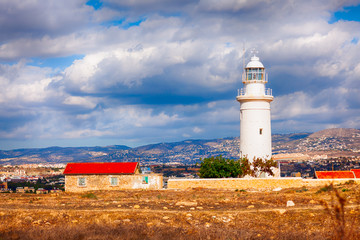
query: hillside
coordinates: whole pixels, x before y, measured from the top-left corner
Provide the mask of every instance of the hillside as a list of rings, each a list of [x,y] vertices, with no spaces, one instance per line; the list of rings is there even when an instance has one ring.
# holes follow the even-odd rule
[[[63,148],[59,147],[54,147],[39,149],[21,149],[5,151],[0,151],[0,163],[5,164],[49,163],[86,162],[90,162],[103,161],[107,162],[118,161],[139,161],[143,164],[182,163],[188,164],[197,162],[201,158],[212,156],[222,155],[227,158],[237,158],[239,155],[239,138],[222,138],[224,139],[202,140],[187,140],[179,142],[154,144],[131,148],[126,146],[86,147]],[[272,137],[273,143],[273,154],[304,153],[308,154],[315,153],[327,154],[331,153],[339,155],[359,155],[360,149],[360,130],[356,129],[349,129],[340,128],[336,129],[328,129],[313,133],[274,134]]]
[[[326,152],[331,151],[353,153],[358,153],[360,150],[360,130],[357,129],[335,128],[315,132],[303,138],[296,139],[278,144],[273,145],[275,153],[285,153],[317,152]]]

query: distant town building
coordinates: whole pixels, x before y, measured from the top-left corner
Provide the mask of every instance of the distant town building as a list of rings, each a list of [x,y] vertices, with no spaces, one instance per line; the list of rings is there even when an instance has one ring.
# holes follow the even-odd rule
[[[271,128],[270,107],[270,103],[273,99],[271,88],[266,90],[265,85],[268,81],[264,66],[255,54],[254,50],[250,61],[246,66],[242,77],[242,81],[244,85],[243,89],[239,90],[238,95],[236,98],[240,105],[240,157],[247,157],[251,163],[254,158],[270,159],[272,155],[271,140]]]
[[[1,192],[8,191],[8,186],[7,182],[3,182],[1,183],[0,184],[0,190]]]
[[[133,189],[161,189],[163,185],[163,176],[159,174],[140,174],[138,162],[114,162],[112,163],[68,163],[64,171],[65,179],[65,191],[72,192],[80,192],[98,190],[110,190]]]
[[[24,186],[26,187],[17,187],[16,189],[16,193],[35,193],[35,191],[34,187],[30,187]]]
[[[38,188],[36,191],[36,194],[47,194],[48,192],[49,191],[42,188]]]
[[[290,175],[290,177],[301,177],[301,173],[299,172],[292,172]]]
[[[60,193],[63,191],[61,189],[53,188],[55,189],[51,189],[50,192],[51,193]]]
[[[358,169],[353,169],[350,171],[315,171],[316,178],[319,179],[352,179],[359,178],[360,176],[359,177],[360,170]]]
[[[148,174],[152,173],[151,168],[148,166],[144,166],[139,169],[141,169],[141,173],[144,174]]]
[[[17,187],[16,189],[16,193],[25,193],[25,191],[24,187]]]

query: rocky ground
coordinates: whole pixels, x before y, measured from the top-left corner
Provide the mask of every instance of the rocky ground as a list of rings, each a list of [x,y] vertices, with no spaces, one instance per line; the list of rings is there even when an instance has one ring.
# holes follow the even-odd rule
[[[350,182],[348,184],[308,189],[302,188],[263,192],[195,189],[183,191],[169,190],[147,191],[142,190],[86,193],[80,194],[65,193],[44,195],[5,193],[0,193],[0,239],[360,239],[360,186]]]

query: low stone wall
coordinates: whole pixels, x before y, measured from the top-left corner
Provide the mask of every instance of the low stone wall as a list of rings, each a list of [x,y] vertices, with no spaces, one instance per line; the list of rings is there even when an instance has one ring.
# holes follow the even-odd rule
[[[159,174],[133,174],[131,175],[65,175],[65,191],[70,192],[80,192],[100,190],[113,190],[136,189],[163,189],[163,176]],[[85,186],[79,186],[79,178],[85,178]],[[116,177],[118,184],[114,185],[111,184],[111,178]]]
[[[304,186],[310,187],[323,186],[328,185],[332,183],[335,185],[338,184],[343,184],[349,181],[353,181],[357,184],[360,184],[360,179],[303,179]]]
[[[181,189],[198,188],[221,189],[228,189],[261,190],[272,190],[278,188],[296,188],[305,187],[324,186],[333,183],[335,184],[344,183],[350,180],[356,181],[356,183],[360,183],[360,179],[355,180],[353,179],[307,179],[297,178],[233,178],[209,179],[169,179],[167,185],[169,189]]]

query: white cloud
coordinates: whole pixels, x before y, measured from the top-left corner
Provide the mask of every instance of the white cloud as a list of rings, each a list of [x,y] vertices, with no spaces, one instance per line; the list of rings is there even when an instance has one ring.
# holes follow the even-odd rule
[[[254,6],[255,6],[261,2],[266,3],[266,1],[252,0],[254,1],[242,0],[225,0],[221,1],[211,0],[200,0],[199,4],[199,8],[203,10],[210,11],[214,11],[218,12],[227,11],[236,12],[243,9],[250,9]]]
[[[318,107],[313,107],[314,103],[314,97],[302,92],[297,92],[291,94],[275,97],[274,102],[272,104],[272,120],[280,120],[296,118],[302,116],[312,114],[324,114],[330,110],[326,105],[322,105]]]
[[[357,127],[360,105],[359,93],[360,85],[360,40],[359,22],[341,21],[329,24],[332,12],[349,5],[356,5],[356,1],[270,1],[227,0],[223,1],[103,1],[103,7],[96,11],[84,1],[48,1],[44,3],[35,0],[22,2],[4,1],[0,3],[0,26],[3,30],[0,47],[0,109],[2,125],[0,131],[2,138],[40,138],[44,139],[65,138],[70,139],[99,138],[130,139],[135,142],[141,139],[151,142],[156,140],[179,139],[194,135],[198,137],[224,137],[238,134],[239,116],[239,104],[235,101],[236,89],[241,87],[242,49],[244,41],[247,48],[256,47],[260,50],[259,55],[270,75],[270,84],[276,99],[272,102],[273,132],[297,130],[315,131],[330,126]],[[85,56],[66,66],[64,72],[47,67],[35,66],[36,62],[30,63],[33,58],[41,59],[74,56]],[[120,20],[125,24],[111,26],[111,20]],[[141,19],[141,23],[122,28],[127,24]]]
[[[87,108],[94,108],[96,105],[97,104],[93,102],[92,99],[87,98],[83,97],[73,96],[67,96],[63,102],[63,103],[67,105],[74,105],[81,106]]]
[[[49,84],[54,80],[48,75],[52,74],[50,69],[31,66],[26,65],[25,61],[22,61],[13,65],[0,65],[0,103],[4,104],[15,105],[21,104],[40,103],[44,102],[51,93],[48,89]]]
[[[85,138],[96,137],[100,137],[105,136],[112,135],[114,134],[110,131],[104,131],[85,129],[81,129],[83,130],[76,130],[65,132],[59,137],[62,138],[66,138],[72,139]]]
[[[203,129],[200,128],[196,126],[193,128],[193,132],[195,133],[199,133],[203,132]]]

